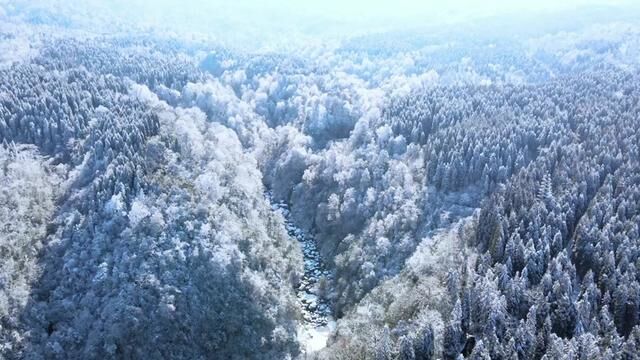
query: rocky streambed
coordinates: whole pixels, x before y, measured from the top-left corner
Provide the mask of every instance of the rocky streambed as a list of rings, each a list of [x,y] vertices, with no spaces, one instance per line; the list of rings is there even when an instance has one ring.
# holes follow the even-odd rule
[[[291,218],[289,207],[286,203],[274,201],[269,191],[266,195],[270,202],[273,210],[281,213],[285,220],[285,226],[289,235],[300,244],[304,261],[304,272],[296,290],[297,297],[303,319],[301,323],[298,336],[306,352],[316,351],[324,347],[329,336],[335,325],[330,304],[327,298],[331,291],[329,287],[332,279],[332,274],[325,267],[317,247],[316,239],[295,225]]]

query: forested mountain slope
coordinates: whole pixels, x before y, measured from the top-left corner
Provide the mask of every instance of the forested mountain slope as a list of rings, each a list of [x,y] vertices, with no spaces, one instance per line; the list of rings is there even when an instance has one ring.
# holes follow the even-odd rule
[[[0,357],[10,359],[164,358],[277,359],[312,357],[331,359],[634,359],[640,351],[640,75],[640,26],[629,21],[577,26],[568,31],[489,35],[384,33],[293,52],[254,52],[223,47],[214,39],[155,33],[99,35],[65,22],[52,22],[45,12],[0,12],[0,47],[12,55],[0,56]],[[335,319],[326,348],[311,354],[300,331],[316,308],[299,300],[308,293],[323,306],[323,319]]]
[[[289,239],[262,194],[263,190],[255,161],[243,154],[243,148],[232,130],[206,120],[206,115],[196,109],[174,108],[158,100],[148,89],[116,73],[132,71],[151,83],[172,86],[182,62],[155,62],[145,55],[140,58],[161,67],[145,76],[125,63],[89,63],[90,67],[58,61],[48,52],[46,56],[2,71],[2,139],[6,142],[32,144],[61,169],[63,181],[54,209],[33,213],[32,224],[47,228],[28,236],[23,229],[3,228],[3,247],[16,268],[7,271],[18,274],[23,267],[41,273],[29,292],[3,302],[3,351],[13,357],[75,358],[100,357],[201,357],[213,353],[226,357],[246,357],[259,347],[265,357],[274,358],[296,352],[295,329],[296,310],[290,288],[299,271],[299,251]],[[7,162],[3,176],[12,182],[20,166],[19,159],[33,156],[14,145],[6,145]],[[45,241],[36,264],[22,262],[24,255],[37,256],[19,241]],[[3,209],[9,210],[13,201],[23,208],[38,200],[9,193]],[[53,186],[61,181],[45,176],[26,186]],[[16,315],[18,300],[24,308]],[[43,200],[50,195],[42,188]],[[8,279],[7,284],[24,279]]]

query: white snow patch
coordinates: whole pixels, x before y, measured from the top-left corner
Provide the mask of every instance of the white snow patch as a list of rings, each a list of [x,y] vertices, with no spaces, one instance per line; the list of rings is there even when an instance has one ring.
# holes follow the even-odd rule
[[[303,325],[298,328],[298,339],[303,348],[303,353],[306,354],[316,352],[326,347],[328,340],[336,327],[336,322],[333,320],[329,320],[326,326],[316,327],[312,325]]]

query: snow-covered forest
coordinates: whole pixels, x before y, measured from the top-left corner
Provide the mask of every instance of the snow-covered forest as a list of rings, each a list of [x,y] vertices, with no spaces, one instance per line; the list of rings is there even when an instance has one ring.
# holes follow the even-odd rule
[[[90,0],[96,18],[88,18],[81,8],[44,1],[0,0],[0,359],[373,359],[377,360],[482,359],[639,359],[640,351],[640,8],[603,7],[567,9],[540,19],[507,17],[422,28],[330,34],[312,41],[302,35],[267,47],[269,38],[250,34],[260,47],[215,33],[160,30],[122,17]]]

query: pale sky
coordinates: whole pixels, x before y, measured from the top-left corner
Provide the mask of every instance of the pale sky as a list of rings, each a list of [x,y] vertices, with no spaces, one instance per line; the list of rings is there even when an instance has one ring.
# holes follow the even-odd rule
[[[393,30],[464,22],[501,15],[546,13],[596,5],[638,5],[636,0],[451,0],[444,1],[426,0],[154,0],[0,0],[0,8],[5,4],[11,6],[46,7],[76,19],[90,27],[100,21],[140,25],[172,31],[211,34],[235,43],[281,41],[279,42],[308,41],[307,39],[351,36],[373,31]]]
[[[550,11],[576,8],[581,6],[596,5],[632,4],[633,0],[468,0],[447,0],[443,1],[427,0],[208,0],[161,0],[157,1],[139,0],[114,0],[113,3],[119,3],[128,10],[136,6],[156,13],[185,12],[199,17],[207,13],[211,14],[218,13],[234,17],[248,15],[250,19],[255,16],[270,15],[284,21],[290,21],[305,17],[309,17],[358,22],[365,20],[382,22],[404,20],[418,21],[422,19],[433,21],[443,21],[452,16],[459,20],[525,11]]]

